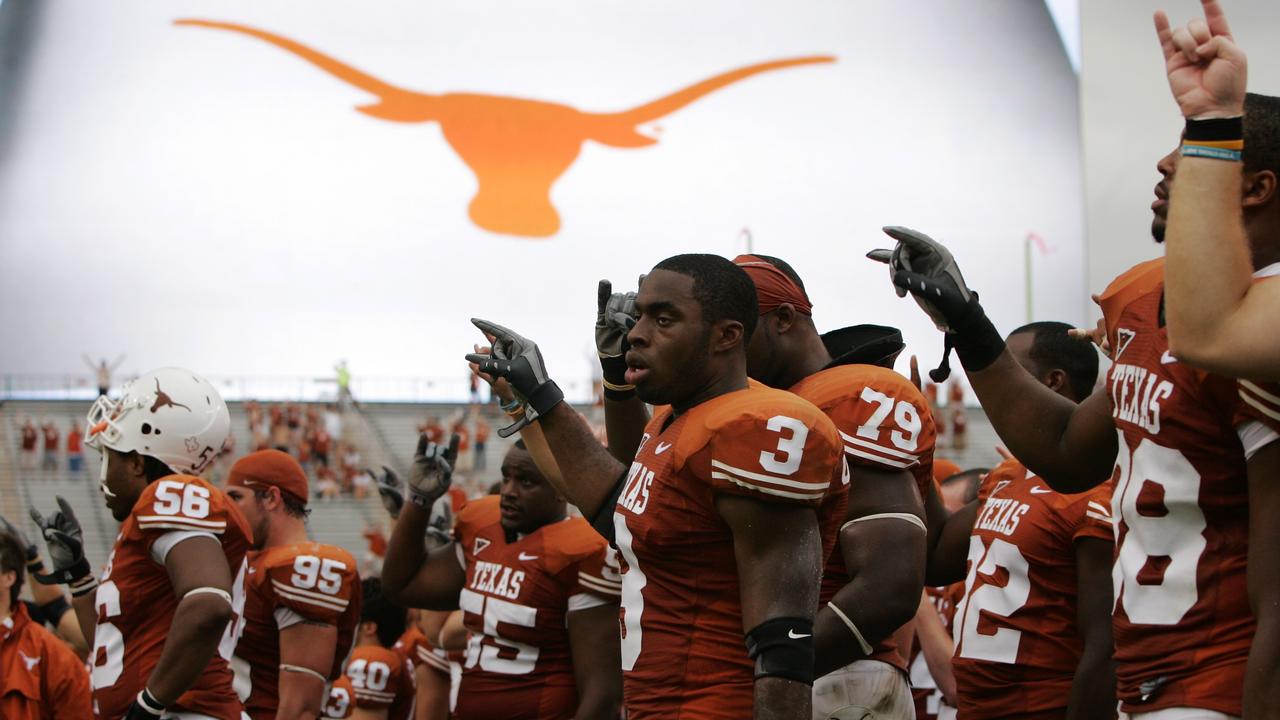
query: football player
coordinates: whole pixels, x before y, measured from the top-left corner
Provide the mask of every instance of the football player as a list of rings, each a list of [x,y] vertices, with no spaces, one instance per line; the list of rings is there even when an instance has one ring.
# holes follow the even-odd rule
[[[340,676],[343,663],[352,649],[360,605],[360,588],[356,560],[343,548],[309,541],[306,526],[309,492],[306,474],[296,459],[284,452],[268,448],[242,457],[230,468],[225,493],[239,507],[252,530],[254,543],[249,559],[243,632],[232,661],[236,689],[252,720],[288,720],[317,717],[326,698],[326,685]]]
[[[891,262],[892,279],[901,294],[910,292],[948,337],[996,431],[1014,456],[1053,489],[1069,494],[1087,491],[1115,476],[1112,513],[1116,527],[1113,628],[1120,709],[1136,718],[1157,718],[1164,710],[1179,717],[1228,718],[1241,716],[1246,703],[1257,713],[1280,706],[1280,597],[1280,560],[1272,554],[1280,542],[1280,527],[1270,519],[1280,512],[1280,494],[1273,491],[1280,466],[1280,442],[1256,421],[1240,417],[1236,383],[1181,364],[1169,351],[1163,312],[1163,263],[1159,260],[1143,263],[1121,275],[1102,293],[1101,304],[1113,361],[1104,387],[1077,404],[1048,388],[1020,366],[970,291],[948,249],[917,231],[891,227],[885,231],[899,241],[895,251],[876,255]],[[1165,184],[1173,180],[1180,156],[1176,150],[1158,162]]]
[[[933,562],[947,574],[944,580],[964,580],[964,592],[955,609],[953,670],[961,717],[1000,718],[1106,718],[1114,715],[1115,697],[1111,627],[1113,530],[1110,511],[1112,483],[1106,482],[1081,495],[1060,495],[1015,459],[1008,459],[985,476],[976,499],[948,518]],[[1047,387],[1076,403],[1090,395],[1098,374],[1098,358],[1092,346],[1069,337],[1067,323],[1041,322],[1018,327],[1006,340],[1013,359]]]
[[[352,716],[354,709],[354,692],[350,679],[344,674],[334,681],[330,687],[324,708],[322,717],[328,720],[346,720]]]
[[[748,348],[748,374],[771,387],[787,389],[819,407],[839,430],[851,479],[846,512],[840,520],[839,553],[832,553],[825,567],[815,633],[818,678],[814,685],[813,718],[847,717],[855,707],[878,718],[910,720],[914,713],[905,660],[892,634],[914,616],[920,602],[930,539],[925,520],[925,499],[931,502],[936,526],[947,516],[937,497],[932,475],[935,428],[928,402],[912,382],[890,368],[901,346],[900,335],[885,328],[852,327],[819,336],[812,318],[812,306],[800,277],[788,263],[770,256],[742,255],[733,261],[750,275],[757,292],[760,318]]]
[[[1280,298],[1280,283],[1256,281],[1255,273],[1280,259],[1267,247],[1280,233],[1280,201],[1277,197],[1277,177],[1280,173],[1280,125],[1274,119],[1278,114],[1258,111],[1280,100],[1246,93],[1247,58],[1234,42],[1220,3],[1203,0],[1205,16],[1175,31],[1162,11],[1155,19],[1172,93],[1186,121],[1180,179],[1157,203],[1163,205],[1168,218],[1167,282],[1170,349],[1176,357],[1216,372],[1255,379],[1280,381],[1280,344],[1273,329]]]
[[[351,716],[353,720],[409,720],[413,718],[416,690],[412,664],[393,648],[407,627],[407,611],[383,593],[381,582],[378,578],[366,578],[362,583],[362,601],[356,645],[346,665],[345,674],[350,682],[354,708]],[[331,703],[339,704],[331,695]]]
[[[100,487],[112,516],[123,523],[100,579],[95,578],[83,553],[83,533],[69,505],[59,498],[60,510],[46,519],[32,508],[32,516],[41,527],[54,572],[36,579],[69,584],[84,636],[93,648],[91,678],[97,717],[103,720],[149,720],[172,717],[241,720],[241,705],[233,689],[229,663],[238,637],[244,602],[245,555],[251,543],[250,530],[237,508],[221,491],[197,476],[218,454],[229,434],[229,413],[217,390],[206,380],[184,369],[164,368],[143,374],[123,387],[118,401],[99,396],[88,415],[86,444],[102,453]]]
[[[493,351],[467,356],[484,373],[506,379],[524,402],[525,417],[535,416],[562,473],[566,495],[620,551],[622,568],[622,666],[625,673],[625,702],[629,718],[809,718],[814,671],[813,628],[822,565],[834,544],[835,528],[822,532],[816,510],[834,493],[843,499],[847,474],[836,429],[819,409],[792,394],[748,382],[745,351],[758,318],[755,289],[744,270],[714,255],[679,255],[660,262],[644,280],[635,301],[640,318],[627,335],[624,380],[643,401],[660,406],[646,428],[630,468],[610,454],[571,407],[548,375],[536,343],[483,320],[475,324],[492,339]],[[828,516],[837,520],[844,514],[841,498]]]
[[[425,621],[435,628],[437,638],[439,628],[449,613],[419,610],[411,608],[407,612],[407,629],[392,648],[413,664],[417,693],[415,702],[416,710],[416,720],[446,720],[450,713],[451,670],[447,654],[430,641],[423,627]]]
[[[452,543],[428,553],[421,541],[427,515],[420,508],[430,507],[449,482],[451,450],[441,453],[423,435],[408,486],[412,502],[406,503],[392,536],[384,566],[384,581],[404,603],[436,610],[461,609],[470,634],[454,716],[460,720],[481,720],[498,717],[514,720],[616,719],[621,695],[617,634],[619,578],[610,565],[607,545],[582,518],[568,518],[566,503],[546,481],[521,441],[503,457],[501,494],[470,501],[457,515]]]

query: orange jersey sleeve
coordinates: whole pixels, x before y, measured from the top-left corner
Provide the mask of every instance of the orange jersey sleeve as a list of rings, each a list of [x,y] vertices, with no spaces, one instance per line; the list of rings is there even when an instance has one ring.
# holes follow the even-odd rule
[[[1117,336],[1118,323],[1121,312],[1136,299],[1150,292],[1163,283],[1164,258],[1159,258],[1136,265],[1113,280],[1099,297],[1099,302],[1104,318],[1108,339],[1114,354],[1123,349],[1119,346],[1126,341]]]
[[[313,543],[304,543],[283,548],[281,552],[271,552],[264,560],[267,589],[274,597],[276,607],[286,608],[306,619],[329,624],[338,624],[339,619],[345,615],[359,589],[359,579],[354,558],[345,550],[336,546]]]
[[[689,464],[702,477],[706,477],[714,492],[749,496],[765,501],[819,506],[830,492],[842,490],[848,479],[846,466],[841,460],[841,447],[835,425],[813,404],[785,391],[759,389],[754,392],[738,393],[701,418],[701,428],[680,435],[677,462],[684,456]]]

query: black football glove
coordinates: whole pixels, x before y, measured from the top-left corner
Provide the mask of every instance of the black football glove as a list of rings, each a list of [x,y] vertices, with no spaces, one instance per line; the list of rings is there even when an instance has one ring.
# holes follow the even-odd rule
[[[43,570],[43,565],[40,559],[38,546],[29,540],[27,536],[15,525],[2,515],[0,515],[0,533],[8,534],[17,540],[24,547],[27,568],[29,572],[39,572]]]
[[[410,500],[421,508],[429,511],[437,500],[446,494],[450,486],[460,438],[456,433],[452,435],[450,445],[446,447],[430,441],[425,433],[420,436],[407,484]]]
[[[49,557],[53,570],[50,574],[35,574],[34,579],[42,584],[69,584],[73,597],[78,597],[92,591],[97,584],[88,561],[83,554],[83,531],[71,507],[64,498],[59,495],[56,499],[60,509],[47,519],[32,507],[29,513],[39,528],[47,546]]]
[[[624,358],[630,344],[626,340],[627,335],[638,320],[638,313],[635,307],[636,292],[614,293],[610,281],[601,279],[598,288],[598,302],[595,329],[595,342],[602,369],[605,398],[620,400],[629,399],[634,393],[634,386],[625,382],[626,363]],[[641,276],[640,283],[645,279]]]
[[[1005,343],[986,316],[975,293],[968,288],[957,264],[947,248],[923,233],[899,226],[886,226],[882,231],[899,241],[893,250],[874,250],[867,254],[870,259],[889,264],[893,283],[899,296],[903,297],[909,292],[917,303],[931,318],[939,329],[947,333],[943,360],[938,369],[930,372],[931,378],[937,382],[944,382],[950,374],[949,353],[953,346],[966,370],[977,371],[989,366],[1004,351]]]
[[[526,417],[530,408],[540,416],[547,413],[564,399],[562,391],[548,376],[544,361],[536,343],[506,328],[484,320],[472,319],[473,324],[488,336],[492,337],[492,351],[488,354],[468,354],[465,359],[478,365],[480,372],[506,379],[514,391],[526,406]]]
[[[127,710],[122,720],[157,720],[165,714],[165,707],[160,705],[148,689],[144,688]]]
[[[395,472],[390,467],[382,466],[383,473],[379,475],[369,468],[365,471],[374,478],[381,502],[393,519],[398,518],[404,503],[404,496],[403,483]]]

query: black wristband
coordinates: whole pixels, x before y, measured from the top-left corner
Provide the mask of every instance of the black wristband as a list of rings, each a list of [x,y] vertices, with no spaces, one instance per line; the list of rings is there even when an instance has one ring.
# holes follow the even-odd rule
[[[154,715],[159,716],[165,712],[166,706],[159,702],[147,687],[144,687],[137,697],[137,702],[146,710]]]
[[[527,404],[535,410],[539,416],[545,415],[565,398],[563,393],[554,380],[549,380],[534,389],[529,395]]]
[[[1006,344],[1003,338],[988,318],[987,318],[975,292],[970,299],[964,314],[951,324],[955,332],[948,336],[963,366],[968,371],[979,371],[988,367],[1004,352]]]
[[[72,609],[70,605],[64,597],[60,596],[44,604],[39,605],[40,610],[46,621],[52,626],[56,627],[64,615]]]
[[[809,619],[793,617],[771,618],[746,633],[745,640],[749,657],[755,661],[755,678],[776,677],[812,685],[815,671],[815,656],[813,636],[813,623]]]
[[[1231,118],[1193,119],[1186,119],[1184,141],[1188,142],[1201,141],[1235,141],[1244,140],[1243,115]]]

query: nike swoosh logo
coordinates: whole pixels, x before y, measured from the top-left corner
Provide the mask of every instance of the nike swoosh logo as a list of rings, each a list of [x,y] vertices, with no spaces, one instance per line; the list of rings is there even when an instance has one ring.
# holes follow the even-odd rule
[[[809,634],[799,634],[792,630],[788,630],[788,637],[791,639],[800,639],[810,637],[813,635]]]
[[[1033,487],[1029,490],[1033,494],[1047,494],[1055,492],[1050,489],[1046,489],[1038,485]]]
[[[1161,364],[1172,364],[1178,362],[1177,358],[1170,353],[1167,349],[1161,356]]]
[[[519,561],[528,561],[535,560],[539,557],[536,555],[528,555],[527,553],[521,552],[518,556]]]
[[[655,448],[654,454],[659,455],[663,453],[672,446],[671,443],[665,443],[659,442]]]

